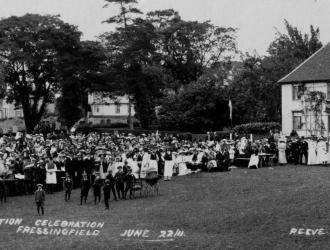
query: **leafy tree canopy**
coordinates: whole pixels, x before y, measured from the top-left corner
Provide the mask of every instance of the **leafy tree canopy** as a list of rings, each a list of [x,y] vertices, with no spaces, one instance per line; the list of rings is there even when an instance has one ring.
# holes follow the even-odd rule
[[[2,62],[5,66],[5,81],[7,85],[7,90],[6,95],[9,101],[14,101],[18,104],[22,105],[27,131],[31,132],[39,121],[46,110],[47,104],[53,101],[54,94],[59,88],[59,73],[61,69],[67,62],[73,52],[79,47],[80,37],[81,34],[75,26],[65,23],[56,16],[48,15],[44,16],[33,14],[27,14],[21,17],[14,16],[0,20],[0,57]]]

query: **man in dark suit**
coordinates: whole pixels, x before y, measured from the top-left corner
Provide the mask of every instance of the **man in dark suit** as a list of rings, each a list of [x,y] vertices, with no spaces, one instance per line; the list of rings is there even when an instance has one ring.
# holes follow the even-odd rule
[[[107,178],[105,181],[105,186],[103,188],[104,196],[104,200],[106,208],[107,209],[109,209],[109,205],[110,193],[111,188],[110,186],[110,182]]]
[[[102,185],[99,177],[97,176],[95,179],[95,180],[92,186],[93,187],[94,199],[94,203],[96,206],[97,199],[98,201],[99,202],[100,202],[101,196],[101,185]]]
[[[222,171],[228,171],[229,165],[229,154],[228,150],[223,146],[225,145],[221,145],[220,148],[220,149],[216,156],[217,165],[221,172]]]
[[[129,198],[132,199],[134,183],[135,183],[135,177],[132,173],[132,169],[130,169],[129,168],[128,173],[125,178],[126,179],[126,183],[125,194],[124,199],[126,199],[128,191],[130,192],[130,194]]]
[[[44,164],[44,162],[43,161],[39,161],[37,164],[37,165],[34,169],[35,183],[38,184],[38,183],[42,184],[46,184],[46,170]]]
[[[128,165],[128,161],[126,160],[124,161],[123,170],[124,175],[125,177],[128,173],[129,168],[132,168]]]
[[[294,140],[292,143],[292,149],[293,163],[295,164],[299,164],[300,162],[300,155],[301,147],[302,145],[301,140]]]
[[[110,190],[113,193],[114,197],[114,198],[117,202],[117,195],[116,197],[115,187],[116,181],[112,174],[112,170],[109,170],[109,172],[107,176],[106,175],[106,180],[109,180]],[[110,193],[109,195],[109,200],[110,198]]]
[[[143,151],[140,150],[137,155],[137,159],[139,171],[139,177],[140,175],[142,165],[143,155]]]
[[[90,187],[90,182],[87,177],[87,174],[85,173],[83,173],[83,178],[81,182],[81,201],[80,205],[82,205],[84,199],[85,204],[86,203]]]
[[[124,199],[124,178],[125,176],[122,170],[122,168],[120,165],[118,168],[118,172],[116,173],[114,177],[116,182],[116,186],[117,194],[119,199]]]

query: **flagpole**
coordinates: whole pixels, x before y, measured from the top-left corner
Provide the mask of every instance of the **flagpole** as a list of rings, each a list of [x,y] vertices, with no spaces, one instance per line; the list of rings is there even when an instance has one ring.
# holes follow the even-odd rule
[[[228,104],[229,108],[229,115],[231,127],[231,130],[233,128],[232,117],[232,102],[230,97],[229,95],[229,100]]]

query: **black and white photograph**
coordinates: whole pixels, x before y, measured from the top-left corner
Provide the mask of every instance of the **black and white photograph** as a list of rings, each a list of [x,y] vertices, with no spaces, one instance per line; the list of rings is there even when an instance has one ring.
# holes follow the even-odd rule
[[[0,250],[115,249],[121,250],[164,249],[214,250],[231,249],[253,250],[258,249],[330,249],[330,0],[0,0]]]

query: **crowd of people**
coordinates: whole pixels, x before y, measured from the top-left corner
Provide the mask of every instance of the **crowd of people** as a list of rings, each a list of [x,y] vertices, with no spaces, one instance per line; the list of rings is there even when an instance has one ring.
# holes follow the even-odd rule
[[[315,135],[314,137],[304,138],[305,137],[297,138],[299,137],[289,138],[285,143],[286,149],[285,153],[286,153],[287,162],[293,164],[317,165],[327,166],[328,162],[330,162],[329,142],[327,138],[322,136],[317,137]]]
[[[69,135],[62,132],[58,134],[50,133],[46,135],[38,134],[34,135],[19,133],[14,136],[1,136],[0,141],[0,197],[1,202],[6,200],[6,194],[33,194],[38,186],[42,185],[48,193],[65,189],[65,201],[70,200],[71,190],[77,187],[81,188],[80,204],[86,203],[89,191],[93,190],[95,204],[100,201],[102,186],[106,208],[109,207],[110,192],[112,192],[114,200],[124,199],[133,197],[135,180],[145,179],[149,173],[156,173],[158,177],[170,181],[173,175],[184,175],[201,171],[228,171],[233,165],[237,165],[239,159],[250,159],[249,166],[258,167],[260,161],[268,161],[267,157],[258,157],[258,155],[272,156],[281,164],[289,163],[312,164],[327,164],[327,141],[323,138],[306,140],[305,138],[287,138],[282,136],[277,132],[273,133],[267,138],[254,141],[250,138],[233,136],[234,138],[220,140],[208,133],[205,140],[188,140],[172,135],[155,133],[138,135],[114,133],[92,133],[86,134],[78,133]]]

